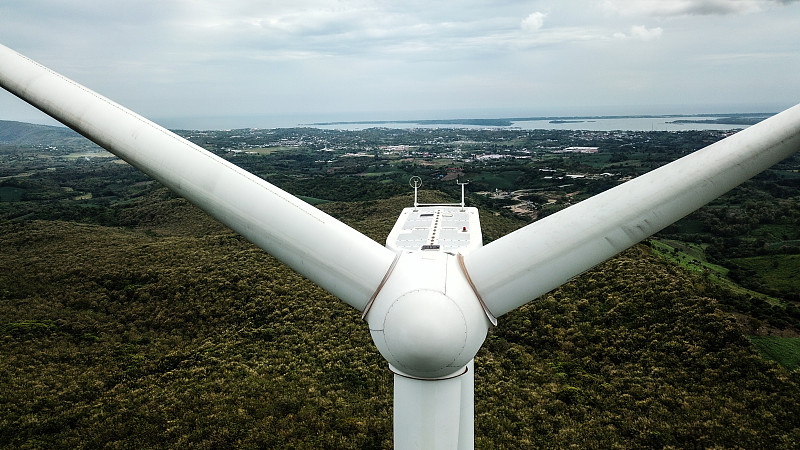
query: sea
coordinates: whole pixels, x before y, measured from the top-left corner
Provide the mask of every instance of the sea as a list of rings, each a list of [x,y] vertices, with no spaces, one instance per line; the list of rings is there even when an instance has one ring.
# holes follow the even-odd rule
[[[260,128],[264,129],[305,127],[335,130],[361,130],[373,128],[407,129],[422,128],[503,129],[531,130],[535,129],[612,131],[616,130],[637,131],[731,130],[747,128],[747,124],[712,123],[716,119],[733,116],[741,119],[744,115],[740,113],[731,114],[673,115],[655,115],[560,117],[545,117],[506,119],[408,120],[362,120],[328,121],[323,117],[279,116],[257,116],[172,118],[160,120],[155,118],[155,122],[170,129],[213,130],[223,130],[247,128]],[[774,113],[753,113],[745,115],[762,119]]]
[[[675,131],[698,130],[733,130],[745,128],[749,125],[737,124],[719,124],[703,122],[712,119],[707,116],[684,116],[680,117],[633,117],[629,118],[611,117],[599,117],[588,119],[544,119],[511,121],[511,125],[501,126],[495,126],[449,123],[421,123],[410,121],[388,122],[369,122],[323,123],[299,124],[297,125],[323,129],[360,130],[379,127],[397,129],[430,128],[496,129],[510,129],[531,130],[535,129],[609,131],[619,130],[632,131]],[[675,123],[676,120],[691,121]]]

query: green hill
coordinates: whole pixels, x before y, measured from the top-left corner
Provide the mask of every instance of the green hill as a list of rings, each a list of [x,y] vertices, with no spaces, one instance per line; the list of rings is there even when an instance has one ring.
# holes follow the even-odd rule
[[[392,440],[392,379],[359,314],[187,204],[154,185],[116,208],[108,226],[56,219],[0,221],[0,447],[271,448],[389,448]],[[728,292],[652,254],[647,247],[636,247],[551,293],[503,317],[476,358],[476,447],[481,448],[547,447],[612,448],[717,447],[724,448],[796,448],[800,439],[800,375],[761,358],[735,321],[718,307]],[[320,206],[377,239],[384,237],[408,197],[358,203],[332,202]],[[493,239],[523,223],[485,211],[481,219]]]
[[[0,120],[0,144],[15,145],[47,145],[62,144],[66,141],[81,140],[86,140],[77,133],[66,127],[41,125],[12,121]]]

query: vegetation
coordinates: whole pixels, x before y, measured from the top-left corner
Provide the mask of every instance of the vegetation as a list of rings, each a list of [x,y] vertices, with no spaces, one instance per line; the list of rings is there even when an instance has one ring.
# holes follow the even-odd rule
[[[751,340],[761,353],[768,354],[770,358],[778,362],[785,367],[791,370],[796,370],[800,364],[800,338],[772,336],[751,336]]]
[[[6,189],[0,208],[0,447],[273,448],[389,448],[392,440],[392,379],[356,312],[128,166],[103,158],[66,158],[76,150],[65,146],[50,150],[17,145],[3,152],[1,187]],[[481,448],[685,448],[796,448],[800,440],[800,375],[792,280],[784,265],[797,263],[789,247],[797,237],[796,192],[789,177],[770,182],[761,178],[669,230],[650,246],[638,246],[500,319],[476,358],[476,447]],[[319,207],[382,242],[401,209],[412,201],[406,179],[392,183],[425,158],[381,164],[353,162],[350,173],[328,174],[329,163],[318,164],[283,150],[256,155],[219,153],[249,165],[293,191],[325,201]],[[507,199],[475,195],[487,242],[531,221],[503,207]],[[455,192],[435,180],[444,167],[416,165],[426,176],[425,202],[452,199]],[[562,208],[595,184],[589,180],[570,198],[550,189],[529,193],[531,202]],[[511,161],[503,167],[485,167],[490,172],[548,184],[527,165]],[[725,269],[761,280],[783,276],[786,286],[766,280],[746,290],[726,279]],[[589,168],[584,157],[544,156],[541,164]],[[619,150],[619,161],[642,156]],[[585,135],[580,145],[601,139]],[[369,131],[385,141],[392,135]]]

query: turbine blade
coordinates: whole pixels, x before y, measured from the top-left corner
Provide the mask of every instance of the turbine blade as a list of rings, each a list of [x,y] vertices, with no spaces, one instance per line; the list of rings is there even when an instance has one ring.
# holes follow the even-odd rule
[[[497,317],[536,298],[664,228],[800,149],[800,104],[714,144],[518,230],[464,256],[464,263],[477,291],[493,315]]]
[[[355,230],[282,190],[57,73],[0,44],[0,86],[41,110],[157,180],[245,237],[301,274],[359,310],[363,310],[391,265],[395,256],[392,252]]]
[[[466,372],[454,378],[438,380],[421,380],[406,377],[397,373],[394,374],[394,449],[421,449],[425,448],[446,449],[474,449],[474,362],[472,361],[466,366]]]

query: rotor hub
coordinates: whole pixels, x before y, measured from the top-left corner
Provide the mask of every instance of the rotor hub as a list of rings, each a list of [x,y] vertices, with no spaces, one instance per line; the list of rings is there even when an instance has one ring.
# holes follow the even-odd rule
[[[431,378],[449,374],[463,366],[462,358],[467,342],[467,322],[461,309],[455,301],[443,293],[430,290],[415,290],[398,297],[392,304],[384,317],[383,336],[389,355],[383,355],[397,368],[415,377]]]

